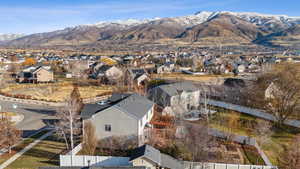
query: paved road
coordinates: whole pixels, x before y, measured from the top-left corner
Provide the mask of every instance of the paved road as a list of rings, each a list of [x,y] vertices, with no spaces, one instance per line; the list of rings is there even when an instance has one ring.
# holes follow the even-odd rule
[[[0,101],[0,106],[1,104],[2,110],[0,111],[14,112],[22,114],[24,117],[23,121],[20,122],[15,126],[19,129],[23,131],[23,137],[27,137],[35,132],[40,129],[46,126],[50,119],[51,120],[55,119],[54,113],[58,109],[54,107],[23,104],[17,103],[10,101]],[[17,105],[17,109],[13,107],[14,104]]]

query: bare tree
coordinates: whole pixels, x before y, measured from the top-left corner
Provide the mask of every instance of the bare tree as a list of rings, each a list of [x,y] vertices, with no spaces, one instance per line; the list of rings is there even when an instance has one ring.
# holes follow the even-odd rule
[[[11,153],[11,149],[13,145],[15,145],[19,140],[20,142],[21,136],[21,132],[15,128],[12,123],[11,123],[7,117],[5,117],[0,119],[0,148],[4,148],[8,149],[8,152]]]
[[[271,140],[271,137],[273,133],[272,128],[272,124],[270,122],[263,120],[258,120],[255,130],[255,134],[257,135],[257,138],[261,145],[263,145],[267,143]]]
[[[185,125],[187,133],[184,143],[192,154],[192,161],[203,162],[207,162],[209,159],[209,150],[212,145],[213,145],[214,141],[212,136],[210,135],[209,134],[208,125],[207,127],[206,121],[204,121],[200,124],[185,123]]]
[[[297,116],[300,109],[299,104],[300,102],[299,97],[300,83],[299,74],[295,65],[285,64],[274,67],[271,72],[264,73],[258,77],[256,81],[251,85],[245,88],[243,92],[244,103],[255,108],[264,109],[275,117],[278,125],[281,126],[283,125],[285,121],[294,116]]]
[[[288,145],[282,152],[278,157],[278,162],[280,169],[299,169],[300,167],[300,135],[296,136],[292,143],[293,144]]]
[[[84,127],[83,144],[83,149],[85,153],[85,155],[94,155],[97,145],[97,138],[95,134],[95,128],[91,122],[86,122],[88,123],[85,123]]]
[[[74,147],[74,139],[79,142],[81,135],[82,124],[80,118],[80,113],[83,106],[82,99],[80,98],[80,94],[77,86],[75,85],[74,84],[74,88],[71,94],[69,99],[68,99],[65,107],[58,111],[59,112],[55,115],[59,118],[58,123],[56,123],[54,127],[55,127],[58,135],[65,140],[66,145],[67,149],[73,149]]]

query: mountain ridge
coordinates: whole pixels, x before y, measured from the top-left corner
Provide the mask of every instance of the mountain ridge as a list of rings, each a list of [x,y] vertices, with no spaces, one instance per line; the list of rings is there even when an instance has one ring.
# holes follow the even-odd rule
[[[232,41],[231,39],[244,41],[248,43],[258,42],[260,38],[273,35],[275,33],[287,30],[292,27],[300,24],[300,17],[291,17],[284,15],[272,15],[247,12],[239,12],[221,11],[217,12],[201,11],[192,15],[175,17],[157,18],[138,20],[134,19],[122,20],[103,22],[99,22],[95,24],[84,25],[80,25],[73,27],[68,27],[64,29],[50,32],[34,34],[11,40],[4,44],[8,46],[19,47],[46,46],[76,46],[92,44],[101,41],[122,41],[122,43],[140,42],[156,42],[165,39],[170,39],[178,41],[195,42],[200,42],[209,38],[220,38],[225,43]]]

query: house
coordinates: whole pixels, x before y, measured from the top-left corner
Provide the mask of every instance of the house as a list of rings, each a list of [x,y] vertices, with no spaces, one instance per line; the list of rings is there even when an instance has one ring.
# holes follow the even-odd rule
[[[95,127],[96,131],[96,135],[98,139],[102,139],[109,138],[113,136],[124,136],[129,138],[138,138],[138,142],[142,143],[144,139],[144,129],[149,123],[153,116],[154,112],[154,103],[143,96],[136,94],[114,94],[106,101],[95,104],[89,104],[85,105],[81,113],[81,116],[83,120],[83,125],[89,120]]]
[[[49,82],[53,82],[54,80],[54,74],[51,70],[50,67],[46,66],[32,66],[25,69],[17,75],[16,80],[17,82],[22,83],[34,83]]]
[[[246,70],[246,66],[242,64],[238,66],[237,69],[239,73],[244,73]]]
[[[160,151],[149,145],[143,145],[143,146],[136,148],[133,152],[130,158],[131,163],[132,161],[133,166],[144,166],[148,169],[155,169],[159,168],[164,169],[183,169],[184,167],[183,162],[176,159],[170,156],[160,152]]]
[[[164,107],[164,108],[168,107],[181,106],[183,109],[188,110],[196,108],[199,106],[200,93],[200,89],[194,86],[192,83],[188,82],[178,82],[180,83],[175,83],[171,84],[161,85],[152,89],[148,91],[148,95],[149,99],[153,101],[160,106]]]
[[[277,85],[272,82],[271,82],[267,88],[266,87],[265,94],[265,99],[273,99],[281,95],[283,95],[283,93]]]
[[[125,74],[125,79],[127,79],[128,83],[127,85],[132,86],[136,85],[139,86],[144,86],[145,84],[150,78],[148,74],[145,69],[135,68],[130,68],[132,69],[128,69]]]
[[[93,70],[95,72],[92,75],[93,78],[98,79],[105,77],[108,81],[114,82],[119,79],[123,76],[123,71],[115,66],[103,65],[99,67],[98,68]]]
[[[162,65],[157,68],[157,72],[158,74],[169,73],[173,72],[175,69],[175,64],[171,62],[169,62],[165,63],[164,65]]]

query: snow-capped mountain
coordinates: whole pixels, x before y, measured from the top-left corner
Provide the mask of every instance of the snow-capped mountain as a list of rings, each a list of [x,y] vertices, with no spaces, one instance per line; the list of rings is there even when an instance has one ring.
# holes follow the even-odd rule
[[[122,28],[126,28],[136,26],[142,24],[148,23],[152,21],[158,20],[161,18],[155,18],[151,19],[146,19],[142,20],[134,19],[121,20],[111,21],[101,21],[97,23],[93,24],[89,24],[86,26],[95,26],[99,28],[101,28],[109,26],[118,26]]]
[[[262,27],[262,29],[267,30],[274,30],[278,29],[280,30],[285,29],[291,26],[293,26],[297,24],[300,24],[300,17],[292,17],[285,15],[275,15],[263,14],[252,12],[236,12],[224,11],[221,11],[217,12],[199,12],[194,15],[200,17],[204,15],[211,15],[207,18],[211,18],[218,15],[232,15],[240,18],[244,20]]]
[[[23,34],[0,34],[0,41],[7,41],[16,39],[21,37],[25,35]]]
[[[136,19],[121,20],[111,21],[101,21],[95,24],[91,24],[87,26],[95,26],[99,28],[110,26],[117,26],[125,28],[136,26],[141,24],[154,23],[161,20],[167,20],[165,19],[171,20],[183,26],[188,27],[194,26],[205,22],[219,15],[232,15],[240,18],[257,25],[258,26],[266,26],[270,28],[277,27],[278,25],[286,27],[295,25],[296,24],[300,24],[300,17],[290,17],[286,15],[275,15],[263,14],[252,12],[241,12],[219,11],[215,12],[205,11],[201,11],[192,15],[176,17],[168,18],[157,18],[140,20]]]
[[[144,19],[142,20],[134,19],[111,21],[103,21],[93,24],[71,27],[56,31],[44,33],[35,34],[15,39],[18,36],[12,36],[11,40],[5,44],[16,46],[44,46],[87,45],[100,42],[101,41],[123,41],[121,43],[143,41],[153,42],[157,40],[166,39],[198,41],[199,42],[206,38],[211,39],[218,37],[221,39],[231,38],[229,36],[234,36],[234,39],[242,39],[249,43],[263,37],[277,32],[284,31],[300,24],[300,17],[291,17],[284,15],[273,15],[245,12],[240,12],[221,11],[217,12],[201,11],[192,15],[175,17],[163,18]],[[0,37],[0,41],[4,39],[7,40],[7,36],[1,39],[1,34]]]

